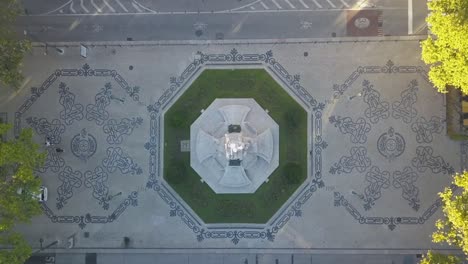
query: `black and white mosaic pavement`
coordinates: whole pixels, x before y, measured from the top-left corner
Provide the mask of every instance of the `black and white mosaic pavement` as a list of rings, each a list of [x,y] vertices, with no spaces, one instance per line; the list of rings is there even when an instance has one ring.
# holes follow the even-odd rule
[[[197,57],[184,70],[181,75],[171,78],[170,86],[156,102],[147,108],[150,115],[150,139],[145,146],[150,155],[149,176],[147,187],[153,189],[170,207],[169,216],[179,217],[196,236],[200,242],[206,239],[230,239],[235,245],[242,239],[266,239],[273,242],[276,235],[293,216],[300,217],[302,213],[302,207],[310,198],[317,189],[325,186],[322,177],[322,151],[327,147],[327,143],[322,139],[322,114],[325,104],[317,101],[300,83],[300,75],[291,75],[274,57],[271,51],[261,54],[245,54],[239,53],[235,48],[225,54],[206,54],[198,51]],[[217,225],[213,228],[204,224],[185,204],[178,196],[161,178],[161,164],[160,157],[162,140],[161,135],[162,126],[161,119],[161,113],[168,108],[176,96],[189,86],[191,82],[204,67],[211,67],[228,68],[243,66],[249,67],[254,66],[264,68],[272,75],[281,82],[280,84],[294,95],[295,99],[302,103],[310,113],[310,121],[313,143],[310,159],[312,170],[309,177],[291,201],[284,205],[276,215],[265,225],[256,225],[251,227],[247,224],[235,226],[231,225]]]
[[[56,184],[49,186],[50,200],[42,204],[45,215],[55,224],[77,224],[82,230],[92,225],[115,223],[124,213],[133,220],[140,210],[142,197],[163,201],[166,207],[163,213],[171,223],[181,225],[199,242],[228,240],[237,245],[241,240],[274,242],[288,223],[303,221],[308,223],[308,219],[301,219],[310,209],[312,198],[320,188],[332,190],[333,198],[328,196],[318,212],[323,215],[327,211],[344,211],[349,217],[340,220],[358,225],[386,225],[392,231],[399,225],[421,225],[427,222],[441,206],[441,201],[424,183],[436,179],[448,179],[453,172],[460,169],[458,162],[468,164],[468,146],[466,142],[457,145],[461,158],[454,161],[440,146],[446,140],[444,114],[424,110],[423,94],[429,85],[426,70],[420,66],[401,66],[389,61],[384,65],[358,66],[345,81],[340,80],[326,93],[334,99],[326,101],[323,92],[319,96],[310,91],[326,88],[305,86],[300,74],[293,73],[271,52],[240,52],[234,49],[219,53],[198,52],[179,73],[170,78],[168,88],[149,105],[143,105],[139,98],[152,93],[137,86],[130,86],[121,74],[111,69],[94,69],[86,64],[82,67],[55,70],[39,87],[33,87],[30,94],[14,113],[14,131],[17,136],[22,127],[31,127],[36,133],[36,139],[41,143],[48,137],[53,145],[47,149],[46,165],[37,172],[42,177],[53,178]],[[163,143],[162,114],[205,68],[245,67],[264,68],[307,109],[309,116],[310,151],[309,156],[310,169],[308,179],[270,221],[262,225],[238,224],[206,225],[163,180],[161,154]],[[382,85],[387,81],[380,81],[381,77],[404,79],[404,85],[396,85],[390,90]],[[398,214],[385,208],[401,207],[406,214]],[[57,153],[56,147],[64,148],[64,153]]]
[[[459,170],[458,163],[450,164],[434,145],[442,144],[448,138],[445,134],[445,121],[443,116],[429,116],[420,109],[427,111],[427,102],[420,102],[420,93],[435,93],[428,80],[426,69],[419,66],[400,66],[389,60],[384,66],[360,66],[340,85],[333,85],[333,103],[352,104],[353,110],[342,114],[339,109],[329,117],[329,122],[337,128],[336,133],[349,137],[349,154],[344,154],[333,162],[329,169],[329,173],[338,177],[353,174],[353,179],[362,179],[360,184],[356,183],[357,188],[349,192],[343,191],[334,191],[334,205],[344,207],[359,224],[386,224],[391,231],[399,224],[424,224],[437,210],[442,205],[435,192],[432,204],[423,204],[421,196],[425,189],[420,186],[426,186],[432,177],[445,178],[448,183],[452,174]],[[391,215],[391,210],[384,215],[374,213],[384,210],[374,210],[382,204],[388,205],[390,201],[394,205],[407,204],[414,212],[407,215]],[[408,80],[406,87],[386,87],[389,91],[383,88],[385,83],[392,83],[391,78]],[[343,153],[347,152],[344,146]],[[401,198],[397,199],[397,193]]]
[[[114,187],[119,178],[128,174],[140,177],[144,171],[132,158],[133,153],[127,152],[126,139],[145,122],[141,116],[127,116],[116,110],[124,105],[128,107],[137,107],[139,102],[139,87],[130,87],[123,77],[113,69],[92,69],[87,63],[83,67],[75,69],[58,69],[45,80],[40,87],[31,87],[31,94],[15,113],[14,126],[15,136],[19,136],[19,131],[23,126],[30,127],[36,132],[37,140],[44,142],[47,138],[52,145],[44,147],[47,154],[45,165],[37,171],[44,178],[55,177],[58,184],[55,191],[49,186],[49,200],[42,204],[45,213],[53,223],[77,223],[82,229],[88,224],[100,224],[113,222],[130,206],[138,206],[138,195],[135,184],[129,186],[124,192]],[[95,200],[95,205],[80,204],[88,198]],[[63,152],[55,151],[62,148]],[[88,96],[94,92],[94,96]]]

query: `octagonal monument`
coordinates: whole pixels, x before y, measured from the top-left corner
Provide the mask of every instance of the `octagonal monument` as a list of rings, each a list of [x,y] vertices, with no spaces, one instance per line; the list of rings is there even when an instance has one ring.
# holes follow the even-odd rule
[[[216,99],[191,126],[190,138],[191,152],[191,166],[210,187],[216,193],[254,193],[258,188],[279,165],[279,128],[275,121],[252,99]]]
[[[307,113],[299,103],[263,69],[207,69],[199,74],[188,87],[178,98],[174,100],[164,113],[163,160],[163,176],[165,181],[205,223],[266,223],[279,209],[307,178],[308,164],[307,136],[308,120]],[[201,177],[191,166],[190,127],[215,100],[223,98],[252,98],[278,125],[279,130],[278,157],[278,166],[268,178],[268,182],[264,182],[254,193],[231,193],[217,194],[206,182],[201,181]]]

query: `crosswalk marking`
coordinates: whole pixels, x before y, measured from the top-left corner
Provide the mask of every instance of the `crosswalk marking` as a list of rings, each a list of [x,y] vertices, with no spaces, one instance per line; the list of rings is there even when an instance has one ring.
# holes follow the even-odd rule
[[[91,0],[91,3],[93,6],[97,11],[97,12],[101,13],[102,11],[103,10],[100,8],[95,4],[94,0]]]
[[[282,7],[275,1],[277,0],[272,0],[272,1],[276,6],[278,9],[282,9]]]
[[[117,4],[126,12],[128,12],[128,11],[124,5],[118,0],[116,0]]]
[[[142,12],[142,10],[133,2],[132,1],[132,5],[138,12]]]
[[[73,0],[70,5],[70,10],[72,13],[76,13],[76,12],[73,6]]]
[[[321,4],[316,1],[318,0],[312,0],[317,7],[319,8],[323,8]]]
[[[141,10],[143,9],[145,10],[152,13],[156,13],[156,11],[148,8],[137,2],[138,1],[133,0],[132,2],[134,2],[132,3],[140,7],[140,12],[145,12]]]
[[[61,15],[119,15],[145,13],[161,14],[166,12],[160,12],[151,9],[139,3],[139,0],[70,0],[60,7],[43,14],[46,15],[50,14]],[[368,0],[354,0],[350,1],[346,0],[256,0],[246,5],[233,9],[228,11],[249,12],[261,12],[284,11],[325,11],[322,9],[346,9],[353,8],[354,2],[362,4],[362,2]],[[220,14],[227,11],[219,11]]]
[[[89,13],[89,11],[85,6],[83,2],[83,0],[80,0],[80,5],[83,10],[87,13]]]
[[[269,7],[262,1],[260,1],[260,3],[263,7],[264,9],[269,10]]]
[[[291,8],[295,9],[296,7],[288,0],[284,0]]]
[[[330,5],[331,6],[334,8],[336,8],[335,4],[332,2],[330,1],[332,0],[327,0],[327,1]]]
[[[114,12],[115,13],[116,12],[114,8],[105,0],[103,0],[104,4],[112,11],[110,12]]]
[[[303,0],[299,0],[299,1],[305,8],[309,8],[309,7]]]

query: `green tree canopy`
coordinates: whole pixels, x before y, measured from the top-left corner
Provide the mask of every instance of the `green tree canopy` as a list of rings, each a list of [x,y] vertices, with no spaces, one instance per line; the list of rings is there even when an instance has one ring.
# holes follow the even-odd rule
[[[24,240],[21,235],[12,231],[12,228],[17,224],[23,222],[28,222],[32,217],[41,213],[41,208],[39,203],[31,195],[38,193],[41,182],[39,178],[35,177],[34,170],[42,165],[45,159],[45,153],[39,152],[39,146],[32,141],[32,129],[24,129],[18,138],[4,142],[0,140],[0,243],[0,247],[11,247],[13,250],[0,250],[0,263],[6,263],[17,264],[22,263],[28,258],[31,253],[31,249]],[[8,130],[11,129],[11,125],[5,124],[0,124],[0,135],[5,135]],[[20,187],[23,191],[19,195],[18,191]]]
[[[19,1],[15,0],[0,0],[0,80],[1,84],[12,87],[16,89],[19,88],[23,79],[21,72],[22,61],[25,53],[29,50],[31,46],[29,41],[25,40],[19,40],[15,34],[13,28],[13,24],[21,11]]]
[[[0,246],[8,246],[12,248],[11,250],[0,250],[0,263],[18,264],[22,264],[29,258],[32,253],[32,249],[31,248],[20,234],[13,232],[7,231],[9,232],[0,232],[1,236],[0,237]]]
[[[429,78],[440,92],[447,93],[447,87],[450,86],[461,89],[463,93],[468,94],[468,4],[468,0],[433,0],[428,2],[430,13],[426,20],[429,26],[431,33],[427,39],[421,43],[422,49],[422,58],[425,63],[430,65]]]
[[[437,230],[434,232],[432,238],[434,243],[441,243],[445,242],[449,245],[453,245],[461,248],[461,249],[468,260],[468,171],[463,172],[465,173],[455,175],[453,184],[458,187],[455,193],[451,188],[445,188],[445,190],[438,195],[442,198],[444,218],[437,220],[436,225]],[[427,256],[425,256],[423,264],[438,263],[446,264],[459,263],[461,262],[460,258],[453,256],[449,256],[432,252],[429,252]]]

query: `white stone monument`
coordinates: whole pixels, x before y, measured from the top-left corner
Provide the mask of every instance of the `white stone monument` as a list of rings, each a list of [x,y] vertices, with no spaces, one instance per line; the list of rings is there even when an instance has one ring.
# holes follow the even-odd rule
[[[252,99],[216,99],[200,116],[191,126],[190,137],[191,166],[208,185],[217,193],[254,193],[267,178],[279,165],[279,128],[275,121]]]

